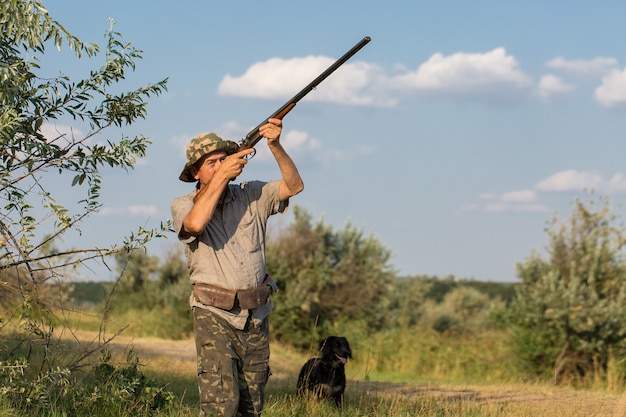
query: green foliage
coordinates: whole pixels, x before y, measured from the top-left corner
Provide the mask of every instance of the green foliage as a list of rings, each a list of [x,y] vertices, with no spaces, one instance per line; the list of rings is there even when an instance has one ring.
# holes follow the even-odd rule
[[[113,283],[109,282],[77,282],[72,285],[70,290],[68,293],[68,298],[74,302],[69,308],[76,308],[83,311],[97,311],[104,303],[110,293]]]
[[[554,374],[555,381],[597,378],[605,374],[611,352],[621,358],[626,354],[626,267],[623,256],[624,245],[626,241],[623,227],[618,223],[607,199],[601,199],[598,208],[594,201],[585,202],[577,200],[568,223],[562,224],[555,217],[548,232],[549,239],[548,260],[534,253],[523,263],[518,265],[518,272],[522,282],[511,308],[512,331],[516,341],[518,353],[528,367],[543,375]]]
[[[13,408],[27,412],[38,414],[44,409],[49,407],[54,400],[56,395],[50,387],[63,387],[69,383],[69,371],[60,369],[50,370],[36,379],[26,377],[30,363],[25,358],[19,358],[14,360],[5,362],[0,362],[0,392],[5,402]]]
[[[172,408],[174,396],[155,380],[147,377],[139,370],[139,361],[132,350],[128,354],[125,366],[119,367],[112,363],[110,353],[103,349],[101,360],[89,373],[90,377],[76,380],[68,369],[59,369],[51,370],[37,378],[28,378],[29,370],[29,362],[23,359],[4,363],[0,362],[0,391],[4,407],[19,410],[19,414],[43,416],[68,415],[85,416],[89,415],[108,416],[130,415],[143,416],[153,415],[155,411]]]
[[[117,267],[121,277],[117,284],[115,299],[111,303],[111,312],[117,316],[117,320],[125,321],[134,324],[137,329],[136,335],[163,337],[169,339],[181,339],[189,336],[193,329],[192,317],[189,305],[189,298],[192,288],[189,281],[187,269],[181,251],[173,251],[169,253],[162,259],[156,256],[149,256],[144,250],[137,250],[128,254],[123,253],[116,256]]]
[[[436,282],[425,277],[410,277],[405,278],[396,278],[390,287],[387,296],[389,303],[384,326],[386,328],[400,328],[404,329],[413,327],[419,323],[424,312],[423,306],[435,283]]]
[[[115,256],[118,272],[120,278],[118,284],[122,293],[131,293],[135,294],[140,292],[143,288],[145,283],[149,282],[157,273],[159,265],[159,256],[149,256],[144,249],[138,249],[128,252],[119,252]]]
[[[417,326],[443,332],[468,333],[488,330],[503,323],[494,322],[493,317],[504,322],[499,316],[504,314],[506,306],[499,295],[508,291],[509,284],[440,280],[425,276],[392,278],[380,300],[385,307],[385,313],[381,328],[413,329]],[[155,336],[175,339],[186,337],[191,332],[192,326],[188,303],[190,288],[186,264],[180,251],[172,251],[162,261],[140,250],[128,256],[117,256],[118,268],[123,278],[117,285],[117,294],[111,308],[116,322],[131,322],[137,330],[134,334]],[[302,299],[299,304],[292,301],[292,309],[285,308],[285,288],[275,296],[275,309],[271,319],[272,326],[277,328],[271,333],[277,338],[289,343],[299,337],[295,345],[300,348],[315,346],[323,334],[347,330],[366,340],[372,331],[372,322],[368,319],[369,311],[344,316],[340,314],[331,322],[314,321],[301,309]],[[281,262],[270,267],[273,274],[286,264],[290,259],[276,258]],[[77,294],[81,286],[91,286],[91,283],[75,283]],[[110,287],[111,283],[101,283],[97,285]],[[268,256],[273,259],[274,254],[270,248]],[[92,294],[101,292],[92,287]],[[74,304],[83,304],[77,299]],[[286,339],[284,333],[289,335]]]
[[[163,263],[159,269],[158,274],[158,280],[161,286],[165,287],[176,284],[182,281],[188,282],[188,269],[186,261],[181,251],[179,250],[169,252],[165,258]]]
[[[10,363],[16,352],[7,347],[15,345],[29,352],[43,350],[41,355],[27,357],[30,371],[21,381],[11,377],[4,387],[9,395],[23,393],[21,407],[27,409],[33,404],[48,404],[61,383],[69,392],[74,380],[70,377],[94,351],[87,351],[65,358],[61,339],[54,339],[52,334],[70,332],[68,324],[67,295],[72,290],[66,279],[77,268],[90,260],[106,262],[107,256],[141,247],[153,238],[163,236],[170,228],[168,221],[153,229],[139,228],[123,239],[123,245],[115,244],[108,248],[67,248],[62,242],[70,230],[80,234],[81,223],[100,208],[100,193],[103,169],[110,167],[127,171],[135,166],[137,159],[145,156],[150,141],[141,135],[130,139],[119,130],[147,116],[147,101],[166,90],[166,80],[122,92],[119,85],[136,66],[136,62],[143,54],[131,44],[122,41],[122,35],[114,30],[113,20],[105,34],[106,47],[83,43],[50,16],[40,0],[9,0],[0,2],[0,202],[2,209],[0,222],[0,360]],[[100,67],[90,71],[84,79],[72,80],[57,69],[40,67],[44,54],[57,53],[68,46],[76,60],[87,57],[93,62],[102,57]],[[60,183],[66,185],[75,201],[60,201],[55,193]],[[55,122],[79,124],[66,133]],[[111,129],[115,132],[108,139],[107,134]]]
[[[139,369],[139,361],[132,350],[128,353],[126,366],[121,368],[111,364],[111,354],[105,350],[102,354],[102,362],[95,367],[93,380],[83,386],[84,392],[75,393],[72,400],[73,408],[81,408],[78,414],[85,415],[107,409],[111,416],[131,413],[148,414],[152,411],[164,409],[172,404],[173,395],[156,381],[145,376]]]
[[[384,323],[386,301],[385,296],[394,274],[389,265],[390,252],[374,237],[363,237],[362,232],[349,225],[337,232],[321,221],[313,227],[309,214],[298,207],[294,207],[295,221],[268,243],[268,268],[283,292],[277,294],[276,313],[273,317],[273,332],[276,337],[305,348],[311,343],[311,334],[315,339],[322,333],[328,332],[334,323],[340,320],[363,319],[375,330]]]
[[[351,372],[358,373],[359,378],[378,380],[389,377],[393,381],[422,381],[429,380],[446,381],[483,382],[508,381],[519,377],[512,355],[513,352],[509,337],[504,331],[490,330],[461,335],[450,332],[438,332],[432,329],[416,326],[409,330],[396,328],[383,330],[369,335],[366,339],[352,338],[346,329],[355,357]]]
[[[91,139],[109,127],[120,127],[146,117],[147,99],[161,93],[166,87],[166,80],[127,92],[116,93],[118,83],[125,79],[127,72],[136,68],[135,60],[141,59],[141,51],[121,41],[121,34],[113,30],[113,22],[106,34],[105,63],[98,69],[94,70],[83,80],[73,81],[64,75],[39,75],[41,56],[48,51],[51,42],[59,50],[65,42],[80,60],[84,53],[94,59],[101,50],[97,45],[83,43],[50,17],[39,0],[22,1],[14,0],[0,3],[0,54],[2,58],[0,68],[0,163],[0,198],[3,202],[3,216],[0,226],[2,249],[0,256],[0,270],[27,264],[30,270],[58,273],[69,266],[78,265],[88,259],[100,258],[121,249],[54,249],[53,242],[72,228],[77,229],[80,222],[99,208],[102,167],[114,167],[126,170],[134,167],[137,158],[143,157],[150,142],[144,137],[101,140],[97,143]],[[60,203],[49,189],[56,176],[67,179],[69,185],[85,192],[75,211]],[[59,132],[53,137],[43,137],[42,126],[55,120],[68,118],[87,124],[91,130],[82,137]],[[125,249],[136,247],[170,228],[164,222],[160,231],[140,229],[127,240]],[[43,238],[37,231],[43,229],[51,231]]]
[[[497,299],[503,301],[506,305],[515,297],[518,284],[516,283],[491,282],[472,280],[459,280],[452,276],[444,278],[431,277],[427,276],[418,276],[413,278],[415,278],[429,282],[429,287],[428,291],[424,296],[438,303],[442,302],[448,293],[460,287],[472,288],[482,294],[486,295],[490,299]]]
[[[148,282],[141,293],[129,294],[118,294],[112,310],[117,321],[132,323],[132,333],[137,336],[153,336],[168,339],[179,340],[187,338],[192,334],[193,326],[191,311],[189,304],[189,298],[192,288],[188,282],[183,281],[163,288],[155,282]]]
[[[431,328],[439,332],[447,331],[459,334],[466,333],[470,333],[487,330],[490,324],[489,315],[492,305],[495,301],[491,301],[488,296],[471,287],[465,286],[459,286],[447,293],[441,303],[436,303],[432,300],[427,300],[422,307],[423,314],[420,322],[424,327]]]

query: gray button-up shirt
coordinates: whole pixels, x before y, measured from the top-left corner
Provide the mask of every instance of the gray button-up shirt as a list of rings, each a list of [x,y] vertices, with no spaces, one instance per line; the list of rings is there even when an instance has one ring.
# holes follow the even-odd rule
[[[197,236],[186,235],[182,230],[183,220],[192,207],[197,190],[174,200],[171,206],[174,228],[180,240],[184,243],[191,283],[206,283],[230,289],[248,289],[261,285],[266,275],[266,264],[265,243],[266,227],[269,216],[284,212],[289,202],[279,202],[279,189],[280,181],[265,182],[253,181],[239,184],[229,184],[223,199],[217,206],[210,221],[201,234]],[[227,311],[199,303],[192,296],[190,302],[192,307],[209,309],[223,318],[236,328],[243,329],[250,311],[237,308]],[[271,302],[266,305],[253,311],[252,318],[255,322],[260,322],[269,314],[273,307]]]

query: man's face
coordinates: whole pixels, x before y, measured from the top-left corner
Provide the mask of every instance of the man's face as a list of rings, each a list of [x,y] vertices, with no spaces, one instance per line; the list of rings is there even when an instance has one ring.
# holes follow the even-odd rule
[[[200,182],[202,186],[206,185],[211,179],[217,170],[221,165],[222,161],[228,156],[226,152],[222,151],[217,151],[208,154],[201,159],[194,167],[195,173],[194,178]]]

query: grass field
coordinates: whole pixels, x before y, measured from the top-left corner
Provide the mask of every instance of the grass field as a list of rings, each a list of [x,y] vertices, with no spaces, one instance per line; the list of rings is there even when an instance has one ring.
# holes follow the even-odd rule
[[[308,356],[277,344],[273,344],[271,361],[272,375],[268,384],[267,402],[264,417],[303,416],[452,416],[571,417],[607,416],[616,417],[626,416],[626,395],[598,391],[556,387],[546,384],[526,384],[513,382],[484,384],[473,382],[459,382],[429,381],[416,375],[413,381],[402,382],[395,375],[385,374],[373,376],[360,364],[348,363],[347,368],[348,383],[345,410],[341,413],[328,404],[302,400],[294,395],[298,370]],[[113,344],[119,354],[131,347],[137,351],[145,366],[144,372],[165,384],[176,396],[178,416],[196,416],[198,400],[195,376],[195,352],[192,340],[176,341],[153,339],[134,339],[126,337],[118,337]]]
[[[612,391],[607,384],[589,385],[584,389],[529,382],[516,367],[510,339],[505,331],[493,330],[462,335],[443,334],[423,328],[395,329],[368,335],[352,325],[347,335],[351,343],[354,359],[347,364],[346,371],[348,379],[344,410],[340,412],[330,404],[301,399],[295,395],[297,375],[302,364],[315,353],[312,348],[308,354],[275,342],[271,344],[272,353],[270,362],[272,373],[267,389],[264,417],[309,416],[356,416],[387,417],[412,416],[506,416],[515,417],[546,416],[551,417],[626,416],[626,397],[617,385]],[[158,412],[128,414],[111,411],[105,416],[195,417],[198,413],[198,396],[196,382],[195,347],[192,339],[174,340],[144,336],[145,316],[134,315],[135,324],[127,327],[117,324],[132,322],[129,317],[108,321],[107,335],[124,330],[109,345],[115,366],[125,366],[129,350],[136,353],[143,374],[155,380],[174,396],[173,406]],[[103,338],[98,332],[99,322],[97,315],[80,314],[66,316],[73,328],[83,329],[65,335],[63,342],[78,340],[81,345],[98,344]],[[68,414],[62,405],[46,417],[84,416],[99,417],[99,413]],[[0,417],[17,415],[12,410],[5,411],[0,396]]]

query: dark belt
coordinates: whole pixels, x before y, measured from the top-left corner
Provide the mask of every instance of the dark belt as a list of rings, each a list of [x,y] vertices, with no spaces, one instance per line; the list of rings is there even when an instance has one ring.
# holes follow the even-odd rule
[[[254,309],[265,305],[270,302],[272,292],[278,292],[278,288],[272,277],[267,273],[265,279],[262,284],[254,288],[237,290],[224,288],[210,284],[202,283],[198,283],[194,284],[193,293],[195,300],[203,304],[216,307],[225,310],[231,310],[236,307],[243,309]]]

